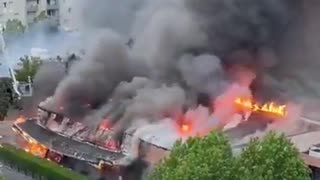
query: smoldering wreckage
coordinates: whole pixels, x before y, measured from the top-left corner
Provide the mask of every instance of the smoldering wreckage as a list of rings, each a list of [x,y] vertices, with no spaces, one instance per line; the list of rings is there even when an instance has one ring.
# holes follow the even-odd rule
[[[284,95],[289,88],[284,90],[267,80],[282,71],[281,67],[286,60],[281,58],[282,38],[290,27],[290,23],[295,14],[294,1],[290,0],[223,0],[182,0],[180,1],[169,1],[160,6],[146,6],[144,12],[153,13],[145,17],[139,28],[135,28],[133,39],[127,45],[120,34],[112,31],[102,31],[99,36],[83,58],[72,66],[69,72],[58,84],[53,95],[40,103],[38,115],[32,118],[23,119],[19,118],[13,127],[16,132],[20,132],[29,143],[25,150],[43,157],[48,156],[48,152],[55,153],[55,160],[60,161],[63,156],[79,159],[99,168],[105,165],[118,166],[126,166],[138,159],[143,159],[152,165],[169,153],[175,141],[198,135],[203,136],[213,130],[223,130],[230,138],[232,143],[237,143],[242,139],[270,129],[278,121],[294,123],[291,114],[291,97]]]

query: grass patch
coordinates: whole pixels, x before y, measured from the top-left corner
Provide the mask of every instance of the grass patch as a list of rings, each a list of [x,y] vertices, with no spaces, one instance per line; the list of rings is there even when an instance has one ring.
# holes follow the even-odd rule
[[[88,178],[79,174],[76,173],[68,169],[64,168],[53,162],[43,159],[39,158],[28,153],[20,149],[18,149],[10,145],[2,145],[0,148],[0,160],[16,166],[20,169],[31,173],[34,174],[42,176],[49,180],[87,180]]]

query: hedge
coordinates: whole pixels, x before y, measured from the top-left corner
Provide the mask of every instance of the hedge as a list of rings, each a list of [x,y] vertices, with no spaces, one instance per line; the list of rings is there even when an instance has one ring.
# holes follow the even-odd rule
[[[20,170],[31,173],[35,175],[43,177],[48,180],[87,180],[88,178],[79,174],[76,173],[68,169],[64,168],[53,162],[43,159],[39,158],[28,153],[20,149],[18,149],[10,145],[1,145],[0,150],[0,159],[4,162],[15,166]]]

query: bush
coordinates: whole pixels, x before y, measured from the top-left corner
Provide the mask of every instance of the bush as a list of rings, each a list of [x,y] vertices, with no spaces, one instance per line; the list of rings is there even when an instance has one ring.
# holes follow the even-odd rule
[[[49,180],[86,180],[87,178],[68,169],[60,167],[60,166],[52,162],[34,156],[21,150],[9,145],[3,145],[0,149],[0,159],[5,162],[17,166],[18,168],[28,172],[42,176]]]

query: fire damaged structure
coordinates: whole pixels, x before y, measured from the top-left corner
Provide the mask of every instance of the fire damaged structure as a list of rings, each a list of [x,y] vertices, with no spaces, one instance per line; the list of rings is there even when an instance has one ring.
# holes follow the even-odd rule
[[[54,161],[58,163],[63,162],[65,158],[70,158],[79,160],[89,164],[99,169],[121,167],[131,166],[135,159],[130,159],[129,153],[130,149],[130,143],[132,136],[129,132],[125,134],[121,144],[113,138],[114,132],[106,128],[103,123],[96,128],[91,129],[78,122],[73,121],[61,114],[39,107],[39,116],[34,118],[27,119],[19,118],[14,124],[12,129],[26,141],[22,145],[26,151],[42,158],[46,158]],[[169,149],[152,144],[149,143],[141,139],[140,146],[151,146],[164,154],[168,153]]]
[[[27,151],[37,156],[50,159],[59,163],[64,161],[64,159],[70,158],[79,160],[91,165],[99,169],[114,167],[122,168],[131,166],[138,159],[142,159],[151,164],[159,161],[160,159],[169,154],[173,144],[179,137],[172,136],[168,139],[173,143],[162,143],[168,138],[162,136],[162,132],[158,134],[153,130],[147,135],[135,141],[134,133],[139,130],[133,126],[129,128],[120,136],[108,127],[107,123],[103,121],[96,127],[89,127],[79,122],[70,119],[61,113],[54,112],[38,105],[38,117],[27,119],[19,118],[12,127],[15,132],[26,140],[23,148]],[[253,110],[250,116],[238,114],[236,120],[227,123],[223,125],[223,129],[230,138],[235,140],[240,137],[243,137],[256,131],[265,129],[268,123],[273,120],[266,117],[264,122],[259,114],[262,112],[274,113],[278,115],[284,112],[284,107],[277,107],[271,104],[269,106],[265,105],[261,107],[247,102],[243,102],[237,99],[236,104]],[[122,107],[118,107],[117,110],[110,114],[107,118],[119,119],[123,112]],[[180,131],[188,132],[192,127],[189,126],[191,122],[182,121],[179,126],[181,127]],[[158,155],[151,155],[155,153]],[[136,156],[131,154],[137,154]],[[257,117],[258,121],[255,120]]]

